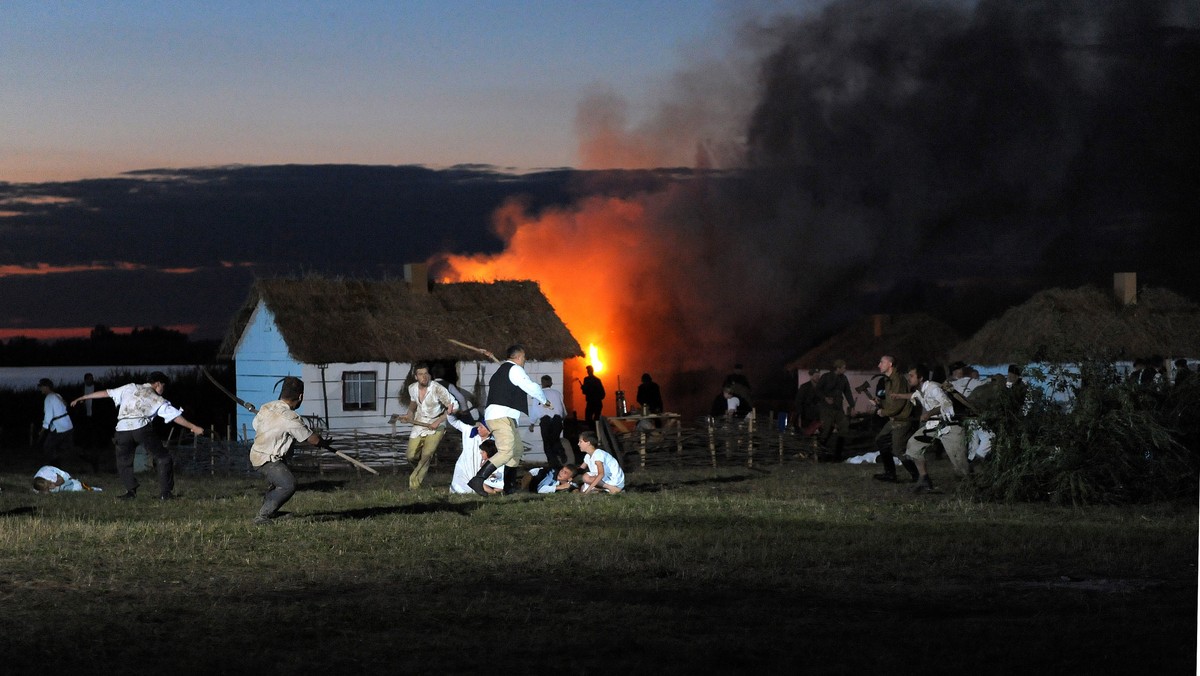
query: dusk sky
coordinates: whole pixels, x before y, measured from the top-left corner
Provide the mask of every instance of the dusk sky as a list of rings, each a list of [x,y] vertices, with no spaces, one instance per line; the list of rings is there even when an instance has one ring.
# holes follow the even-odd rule
[[[535,279],[581,343],[597,342],[634,375],[650,368],[691,374],[737,361],[770,374],[818,340],[868,313],[927,312],[966,334],[1046,287],[1111,286],[1113,272],[1137,272],[1139,282],[1200,298],[1196,262],[1200,245],[1200,8],[1194,0],[809,0],[745,2],[449,2],[3,3],[0,22],[0,337],[85,335],[91,327],[175,326],[198,338],[220,338],[255,277],[317,273],[372,278],[400,276],[406,262],[429,262],[439,279]]]
[[[493,0],[372,0],[284,2],[251,0],[70,2],[14,0],[0,9],[0,181],[23,182],[107,176],[136,169],[230,164],[337,163],[450,165],[471,162],[518,168],[577,166],[576,107],[591,92],[609,90],[627,99],[632,116],[647,107],[684,60],[729,37],[719,26],[739,5],[712,0],[594,0],[587,2]]]

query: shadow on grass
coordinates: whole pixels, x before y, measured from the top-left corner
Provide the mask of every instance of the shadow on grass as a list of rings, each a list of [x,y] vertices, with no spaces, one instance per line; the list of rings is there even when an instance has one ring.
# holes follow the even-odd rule
[[[342,489],[347,482],[344,480],[320,480],[316,481],[297,485],[296,492],[319,492],[328,493],[337,491]]]
[[[633,493],[656,493],[669,490],[695,486],[733,484],[753,480],[757,477],[750,475],[727,476],[704,478],[673,482],[637,484],[630,485],[626,488],[626,492]],[[767,471],[753,468],[747,470],[761,474],[771,474]]]
[[[451,513],[465,516],[485,505],[484,501],[456,502],[452,503],[446,500],[439,500],[434,502],[420,502],[404,505],[386,506],[354,509],[341,511],[316,512],[304,516],[307,520],[320,521],[359,520],[391,515],[417,515],[443,513]]]
[[[0,512],[0,517],[20,516],[29,515],[33,515],[37,513],[38,509],[33,506],[22,506],[6,511]]]

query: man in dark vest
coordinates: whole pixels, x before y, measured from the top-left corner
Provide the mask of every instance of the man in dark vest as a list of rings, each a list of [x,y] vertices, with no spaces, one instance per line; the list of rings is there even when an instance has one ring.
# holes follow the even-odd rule
[[[496,443],[497,451],[467,484],[478,495],[487,495],[483,485],[485,480],[501,466],[513,468],[518,467],[522,456],[523,446],[517,432],[517,421],[523,415],[528,416],[528,397],[535,399],[545,408],[552,408],[540,385],[531,380],[524,369],[526,358],[524,346],[516,343],[508,348],[506,354],[507,359],[492,376],[490,380],[486,407],[484,411],[485,423]],[[516,472],[505,470],[506,485],[516,480]]]

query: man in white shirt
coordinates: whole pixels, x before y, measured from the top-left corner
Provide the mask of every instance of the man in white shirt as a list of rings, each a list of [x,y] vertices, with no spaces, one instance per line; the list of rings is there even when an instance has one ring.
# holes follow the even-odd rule
[[[565,416],[565,408],[562,393],[552,388],[553,382],[552,377],[544,374],[540,379],[540,383],[545,396],[551,406],[550,410],[543,407],[533,408],[542,415],[538,421],[544,450],[549,466],[556,468],[565,465],[567,461],[566,454],[561,442],[563,434],[563,423]]]
[[[422,361],[413,365],[415,380],[408,388],[409,405],[406,413],[399,420],[412,423],[406,458],[413,468],[409,478],[409,486],[412,491],[420,488],[445,431],[444,424],[448,415],[457,411],[458,403],[446,388],[433,381],[429,366]]]
[[[134,473],[133,464],[136,447],[140,444],[155,458],[161,500],[172,500],[174,483],[173,459],[168,449],[164,447],[152,424],[153,418],[158,415],[166,422],[172,422],[191,431],[198,436],[203,435],[204,429],[184,418],[181,410],[162,397],[169,380],[164,373],[156,371],[151,374],[149,382],[141,384],[130,383],[118,388],[98,391],[80,396],[71,402],[72,408],[82,401],[110,397],[117,406],[116,440],[116,462],[120,478],[126,490],[120,499],[134,499],[139,484]]]
[[[53,462],[73,449],[73,426],[65,403],[60,395],[54,391],[52,380],[43,377],[38,384],[40,390],[44,396],[42,428],[42,447],[48,459]]]
[[[918,365],[907,372],[907,380],[912,391],[911,395],[889,394],[890,398],[910,398],[921,406],[920,427],[907,442],[905,454],[916,464],[919,476],[913,491],[919,493],[933,490],[933,484],[927,470],[925,453],[934,440],[940,440],[955,469],[965,475],[971,471],[967,460],[964,431],[960,423],[955,419],[953,404],[940,385],[927,379],[928,368],[923,365]]]
[[[483,482],[500,466],[515,468],[519,466],[523,451],[523,444],[517,433],[517,422],[523,414],[528,416],[528,397],[535,399],[546,409],[552,408],[541,387],[530,379],[523,367],[527,360],[524,345],[514,344],[506,350],[506,360],[489,379],[488,402],[484,412],[485,424],[492,432],[497,448],[497,454],[486,463],[470,481],[469,485],[478,495],[486,495]],[[506,470],[506,484],[515,481],[512,470]]]

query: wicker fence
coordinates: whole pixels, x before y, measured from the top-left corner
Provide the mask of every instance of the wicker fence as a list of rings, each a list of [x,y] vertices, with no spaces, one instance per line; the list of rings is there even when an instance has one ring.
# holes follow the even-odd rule
[[[628,470],[657,467],[746,466],[761,464],[834,459],[818,446],[816,438],[797,433],[772,413],[761,416],[753,415],[741,420],[704,417],[687,422],[680,420],[662,427],[646,424],[630,427],[604,418],[597,426],[602,445],[613,449]],[[353,431],[327,431],[318,417],[307,422],[323,436],[332,436],[334,448],[379,472],[396,474],[407,471],[407,433],[369,434]],[[173,443],[178,471],[197,474],[252,473],[248,458],[250,443],[245,440],[190,436]],[[363,471],[327,449],[298,444],[288,462],[295,472],[320,474]],[[860,424],[836,442],[841,448],[840,457],[870,449],[873,433]],[[452,466],[461,447],[461,435],[457,430],[447,429],[433,465]]]

